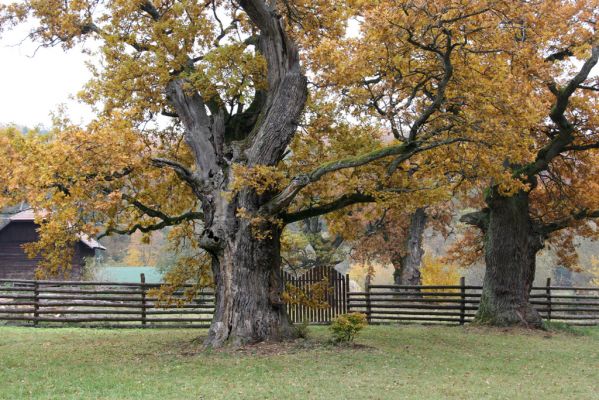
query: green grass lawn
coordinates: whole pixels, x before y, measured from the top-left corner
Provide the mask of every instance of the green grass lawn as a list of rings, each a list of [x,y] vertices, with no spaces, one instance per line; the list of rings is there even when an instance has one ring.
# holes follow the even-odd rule
[[[69,328],[51,329],[0,327],[0,399],[207,399],[535,399],[599,399],[599,329],[589,329],[572,332],[536,333],[453,327],[389,326],[367,328],[358,339],[361,348],[339,348],[326,344],[327,328],[311,328],[312,341],[278,347],[260,346],[239,352],[200,352],[200,345],[192,340],[206,331],[180,330],[100,330]]]

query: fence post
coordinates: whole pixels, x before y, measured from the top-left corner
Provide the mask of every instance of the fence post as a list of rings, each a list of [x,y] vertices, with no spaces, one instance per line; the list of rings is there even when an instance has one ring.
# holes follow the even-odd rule
[[[38,326],[39,310],[39,284],[37,280],[35,280],[34,283],[34,322],[33,320],[34,326]]]
[[[146,326],[146,292],[145,279],[145,275],[146,274],[142,273],[140,274],[141,286],[140,284],[141,290],[141,321],[142,325]]]
[[[547,320],[551,322],[552,307],[551,286],[551,279],[552,278],[548,277],[546,283],[546,287],[547,307]]]
[[[345,277],[343,298],[342,309],[342,313],[346,313],[350,312],[351,308],[350,295],[349,297],[350,289],[350,279],[349,274],[346,274]]]
[[[371,286],[369,280],[366,283],[366,308],[367,320],[368,324],[370,324],[372,319],[371,316],[372,312],[371,305]]]
[[[464,325],[465,324],[466,304],[466,294],[465,281],[465,277],[462,276],[460,279],[460,292],[461,296],[460,311],[460,325]]]

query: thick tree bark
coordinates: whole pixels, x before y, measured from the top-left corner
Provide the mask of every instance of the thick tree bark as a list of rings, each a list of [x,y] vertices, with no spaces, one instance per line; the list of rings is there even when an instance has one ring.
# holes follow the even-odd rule
[[[510,326],[541,327],[542,321],[538,313],[530,304],[529,297],[535,274],[536,264],[536,255],[543,246],[543,239],[541,234],[537,232],[529,214],[529,193],[522,191],[511,197],[503,197],[494,187],[487,198],[488,210],[488,219],[485,229],[485,253],[486,269],[480,306],[476,316],[476,322],[496,326]]]
[[[295,331],[289,319],[281,295],[284,288],[280,272],[280,247],[279,240],[280,230],[277,226],[263,227],[262,232],[269,232],[269,238],[256,238],[256,233],[249,221],[239,219],[236,231],[229,236],[226,244],[213,254],[213,266],[216,288],[216,307],[208,338],[204,344],[211,347],[220,347],[226,345],[236,346],[268,340],[283,340],[295,337]]]
[[[424,208],[419,208],[411,215],[410,224],[408,230],[405,249],[402,256],[393,257],[392,262],[395,268],[394,279],[396,285],[421,285],[421,275],[420,270],[423,254],[424,256],[423,241],[423,237],[426,226],[427,218],[426,212]]]

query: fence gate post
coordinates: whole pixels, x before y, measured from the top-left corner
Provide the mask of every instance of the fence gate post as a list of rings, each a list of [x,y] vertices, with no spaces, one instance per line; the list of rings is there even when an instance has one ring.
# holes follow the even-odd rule
[[[369,281],[367,281],[365,287],[366,285],[366,308],[367,320],[368,324],[370,324],[372,319],[371,316],[372,312],[371,305],[371,286]]]
[[[146,294],[145,279],[145,275],[146,274],[142,273],[140,274],[141,286],[140,284],[141,290],[141,321],[142,325],[146,326]]]
[[[465,277],[461,277],[460,280],[460,292],[461,296],[460,313],[460,325],[464,325],[465,324],[466,304],[466,294],[465,281]]]
[[[37,280],[35,280],[34,283],[34,322],[33,320],[34,326],[38,326],[39,310],[39,284]]]
[[[548,277],[546,283],[546,287],[547,307],[547,317],[548,321],[551,321],[552,308],[551,287],[551,279],[552,278]]]

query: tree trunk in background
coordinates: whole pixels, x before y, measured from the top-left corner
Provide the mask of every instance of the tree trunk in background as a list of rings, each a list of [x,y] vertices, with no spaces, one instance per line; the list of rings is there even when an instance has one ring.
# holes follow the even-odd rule
[[[536,255],[543,246],[543,241],[541,235],[535,231],[529,213],[529,193],[522,191],[511,197],[505,197],[498,193],[497,189],[493,188],[487,199],[489,215],[488,223],[485,234],[485,253],[486,269],[480,306],[475,319],[480,323],[496,326],[512,326],[541,327],[542,321],[538,313],[529,302],[530,291],[534,280],[536,264]]]
[[[421,285],[421,275],[420,270],[422,259],[424,253],[423,246],[423,237],[427,220],[426,212],[424,208],[419,208],[412,214],[408,231],[405,251],[403,257],[397,256],[392,258],[392,262],[395,268],[394,279],[396,285]]]

